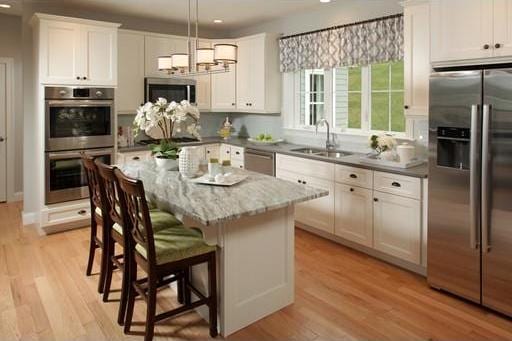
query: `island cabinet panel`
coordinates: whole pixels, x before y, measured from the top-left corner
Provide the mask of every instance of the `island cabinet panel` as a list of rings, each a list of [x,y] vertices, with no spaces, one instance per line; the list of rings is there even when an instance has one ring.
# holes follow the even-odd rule
[[[421,256],[421,204],[419,200],[412,199],[380,192],[374,192],[374,203],[373,207],[374,215],[374,248],[385,253],[416,264],[420,264]]]
[[[134,114],[136,110],[144,101],[144,35],[137,32],[124,31],[120,30],[118,36],[118,86],[115,93],[116,97],[116,109],[118,114]]]
[[[278,168],[276,171],[276,177],[281,179],[308,186],[329,191],[329,195],[327,196],[296,205],[295,220],[300,223],[322,230],[329,233],[334,234],[334,198],[335,188],[333,180],[326,180],[292,172]]]
[[[371,189],[357,187],[337,183],[335,195],[335,235],[368,247],[373,247],[373,194]]]
[[[204,153],[205,157],[206,161],[207,161],[213,158],[216,159],[220,159],[220,148],[219,144],[212,144],[210,145],[206,145],[204,146],[205,154]]]

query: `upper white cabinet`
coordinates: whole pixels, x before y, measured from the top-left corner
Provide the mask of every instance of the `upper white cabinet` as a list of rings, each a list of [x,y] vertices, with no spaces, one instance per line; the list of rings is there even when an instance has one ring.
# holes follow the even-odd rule
[[[404,77],[405,85],[404,102],[405,114],[408,116],[427,116],[429,104],[429,77],[431,72],[430,61],[430,10],[428,1],[408,1],[404,3]]]
[[[197,107],[202,110],[210,110],[211,106],[211,75],[207,74],[195,75],[194,78],[196,81],[196,99]],[[198,48],[211,48],[211,42],[204,40],[200,40],[198,44]]]
[[[236,104],[237,100],[236,95],[236,78],[237,64],[230,64],[230,72],[217,73],[211,75],[211,111],[215,111],[228,112],[236,110]],[[236,42],[231,40],[223,40],[219,41],[214,41],[213,44],[219,43],[226,44],[236,44]]]
[[[144,35],[138,32],[120,30],[118,34],[118,87],[116,91],[116,109],[118,113],[125,114],[134,114],[138,106],[142,104],[144,100],[144,58],[145,48]]]
[[[39,73],[39,82],[43,84],[68,85],[113,86],[117,85],[117,32],[119,24],[56,16],[37,13],[34,17],[36,49],[38,57]]]
[[[166,72],[158,70],[158,56],[168,56],[174,53],[187,53],[188,49],[188,42],[186,37],[170,36],[157,34],[145,35],[145,73],[146,77],[173,77]]]
[[[275,113],[280,112],[281,77],[278,65],[278,54],[277,37],[272,37],[266,34],[261,34],[242,38],[237,40],[238,48],[238,60],[236,72],[236,109],[240,112]]]
[[[431,60],[434,66],[444,66],[504,62],[512,60],[512,24],[510,20],[512,13],[512,0],[432,0],[430,5],[431,37]]]

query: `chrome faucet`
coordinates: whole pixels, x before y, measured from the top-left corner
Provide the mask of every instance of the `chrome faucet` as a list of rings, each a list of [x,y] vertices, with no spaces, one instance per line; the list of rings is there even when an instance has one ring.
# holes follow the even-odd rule
[[[323,118],[316,122],[316,134],[318,134],[318,127],[323,124],[325,124],[327,127],[327,131],[326,148],[328,151],[335,150],[336,146],[335,147],[334,138],[332,142],[331,143],[330,127],[329,122],[324,118]]]

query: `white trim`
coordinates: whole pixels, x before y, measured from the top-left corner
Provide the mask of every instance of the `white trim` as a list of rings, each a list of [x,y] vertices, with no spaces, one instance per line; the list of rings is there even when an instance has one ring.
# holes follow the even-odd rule
[[[16,202],[23,201],[23,192],[15,192],[12,197],[12,200],[8,200],[11,202]]]
[[[6,158],[7,167],[6,168],[7,175],[6,196],[8,202],[17,201],[14,187],[15,183],[14,175],[16,174],[15,165],[15,142],[16,138],[15,131],[14,95],[15,84],[14,71],[14,58],[0,58],[0,64],[6,64],[6,143],[7,147]]]
[[[111,27],[119,27],[123,24],[101,21],[93,20],[73,17],[69,17],[42,13],[34,13],[34,14],[31,20],[31,24],[32,24],[39,20],[48,20],[66,22],[81,24],[88,25],[98,26]]]
[[[24,226],[28,225],[35,224],[39,221],[37,212],[22,212],[22,218],[23,224]]]

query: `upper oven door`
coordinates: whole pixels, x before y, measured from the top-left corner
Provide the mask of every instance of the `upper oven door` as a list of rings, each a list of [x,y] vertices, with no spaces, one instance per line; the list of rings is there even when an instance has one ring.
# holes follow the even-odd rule
[[[196,88],[194,80],[157,79],[147,78],[145,81],[145,102],[156,102],[160,98],[164,98],[169,102],[173,101],[177,103],[181,102],[182,100],[186,100],[193,104],[196,104]]]
[[[114,136],[113,132],[114,116],[114,105],[112,100],[46,100],[46,122],[45,133],[46,151],[54,151],[93,148],[110,147],[114,145]]]

